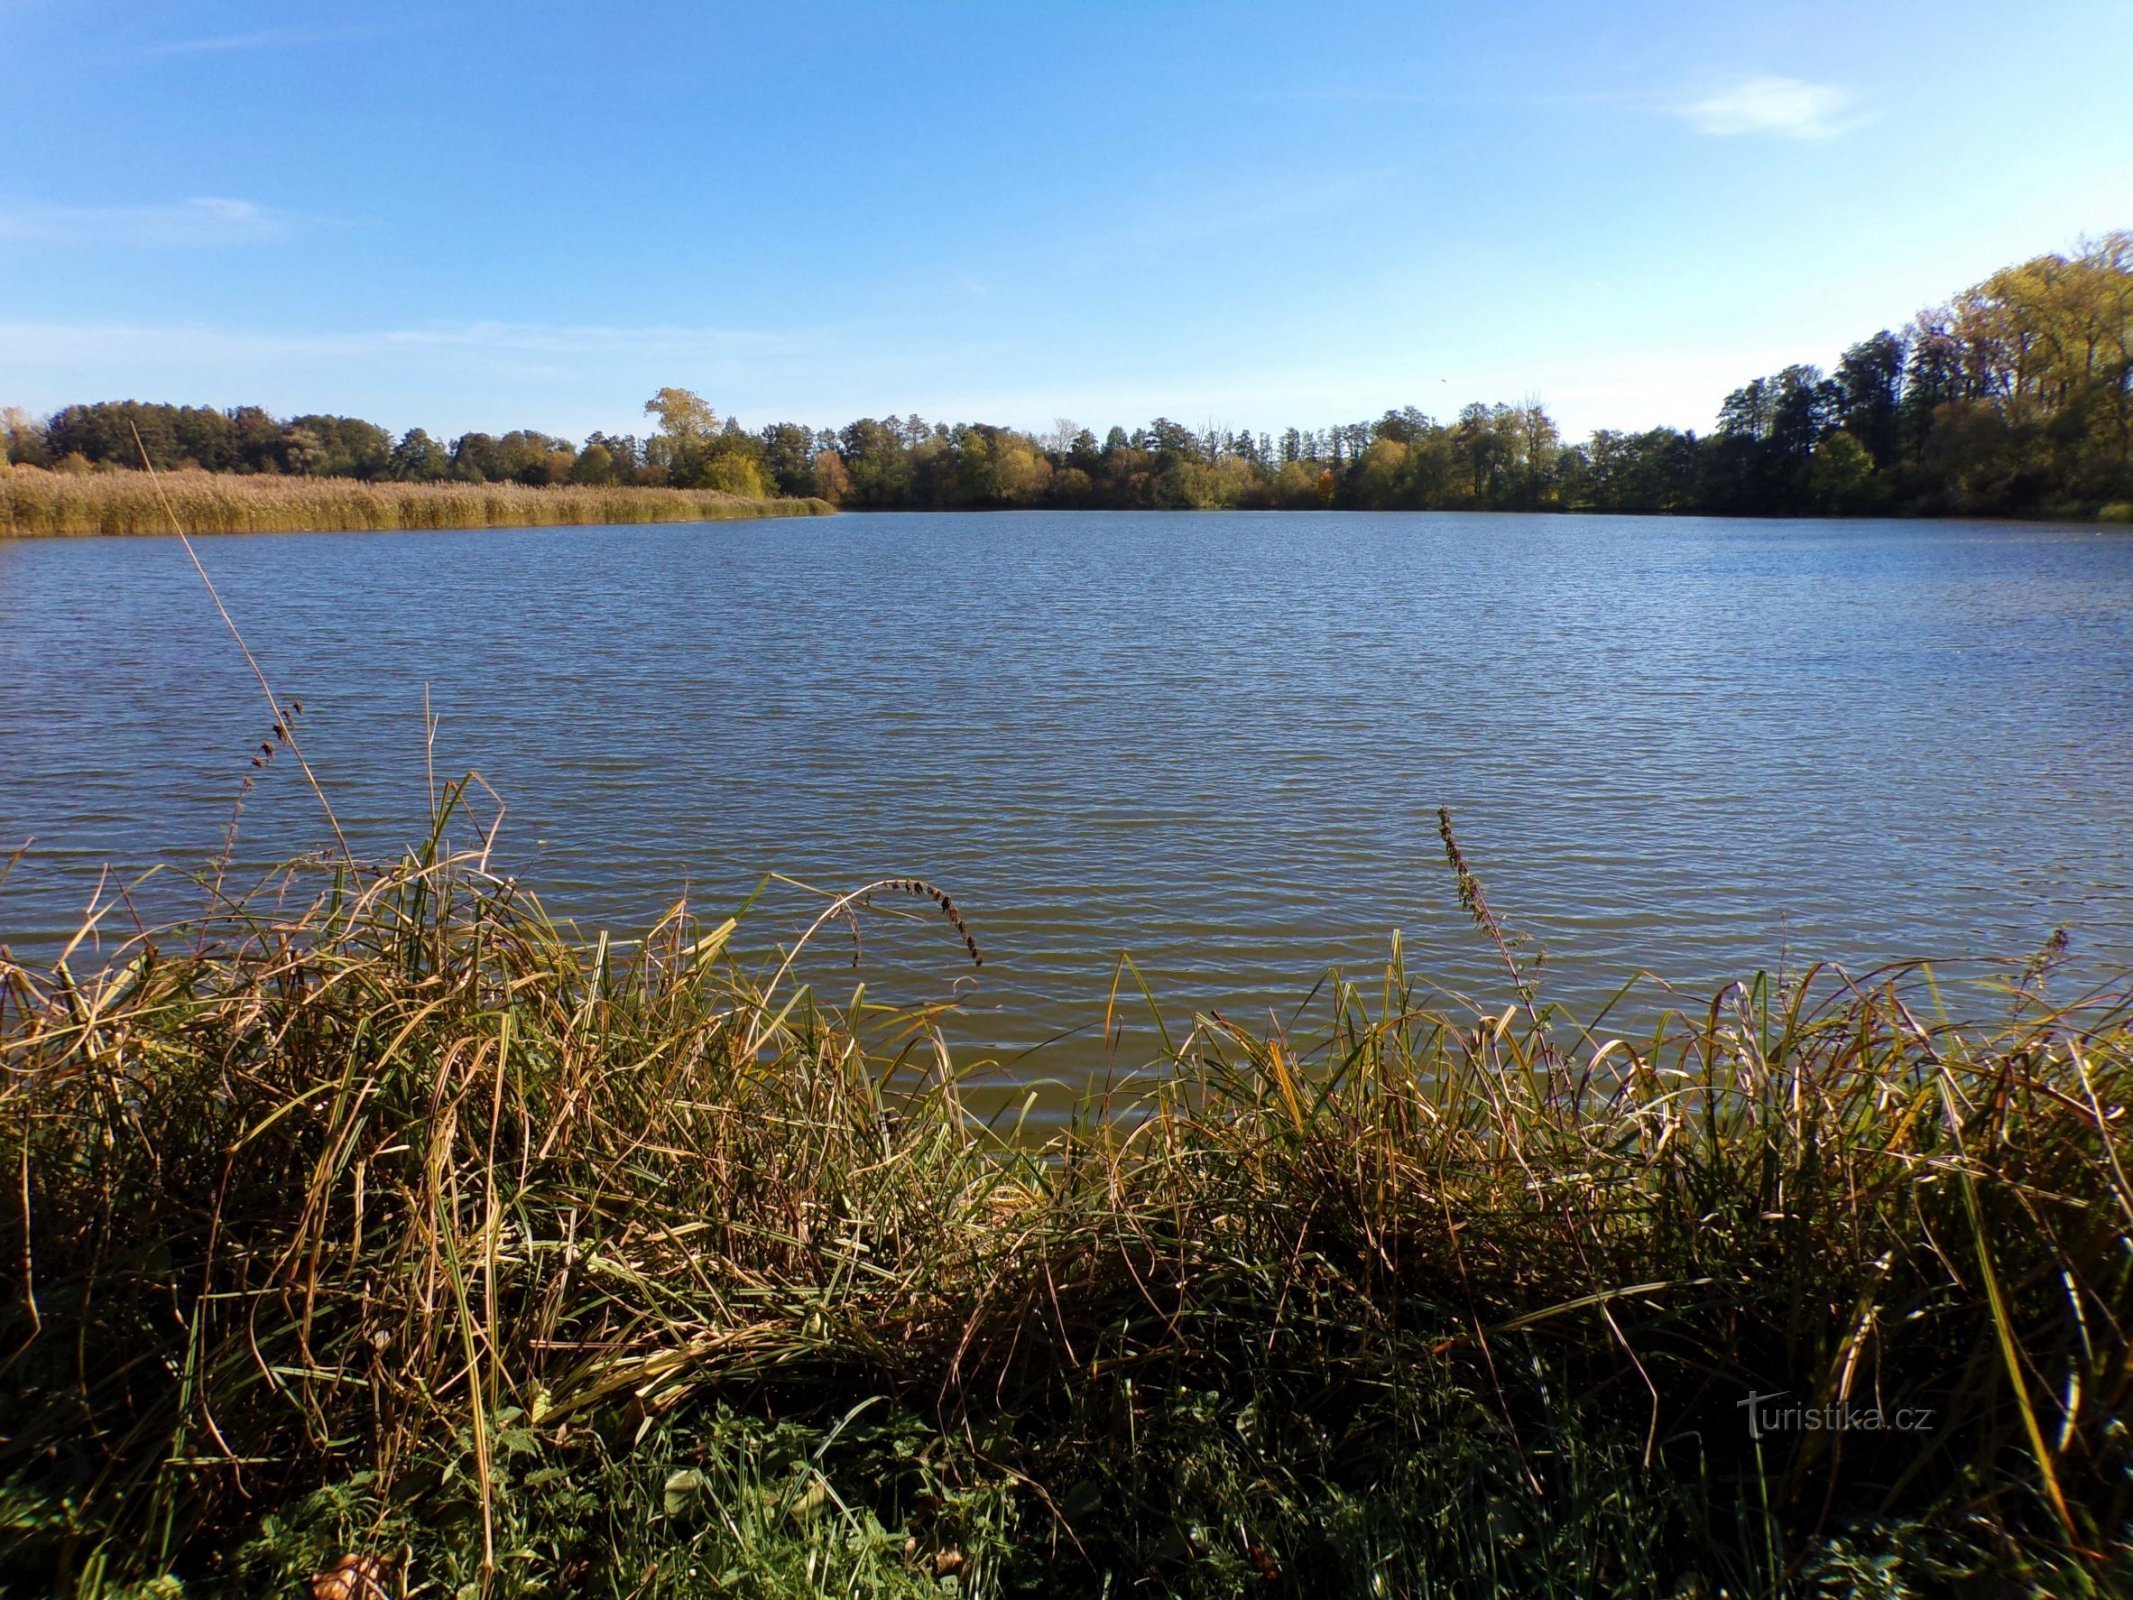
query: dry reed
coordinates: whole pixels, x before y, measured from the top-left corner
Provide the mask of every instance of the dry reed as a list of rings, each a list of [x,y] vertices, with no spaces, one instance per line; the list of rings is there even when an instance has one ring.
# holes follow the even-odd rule
[[[639,487],[530,487],[516,484],[372,483],[348,479],[271,477],[184,471],[155,474],[125,470],[74,475],[17,466],[0,471],[0,537],[30,537],[168,534],[172,521],[156,491],[158,479],[182,525],[194,533],[426,530],[537,526],[692,522],[829,513],[828,502],[805,499],[756,500],[713,491]]]
[[[12,1170],[0,1457],[20,1549],[0,1573],[77,1586],[179,1570],[213,1590],[262,1581],[233,1551],[293,1562],[383,1551],[402,1583],[491,1592],[704,1593],[695,1562],[768,1574],[791,1539],[814,1540],[789,1589],[734,1578],[730,1592],[813,1593],[824,1562],[876,1562],[870,1582],[1072,1594],[1150,1581],[1178,1592],[1825,1593],[1831,1572],[1924,1571],[1951,1549],[2097,1593],[2126,1566],[2133,1201],[2126,1127],[2133,1041],[2123,1009],[2052,1010],[2032,991],[1991,1027],[1918,1015],[1915,981],[1755,980],[1634,1040],[1582,1030],[1521,995],[1499,1012],[1431,1009],[1395,958],[1368,989],[1336,978],[1330,1029],[1300,1042],[1200,1017],[1147,1093],[1025,1148],[968,1113],[938,1011],[828,1010],[781,965],[739,959],[736,923],[671,914],[634,945],[574,938],[476,854],[448,850],[443,816],[429,850],[396,864],[322,867],[304,910],[278,893],[123,948],[95,975],[0,964],[0,1143]],[[1929,1420],[1920,1430],[1750,1432],[1739,1406],[1751,1394]],[[864,1438],[881,1454],[840,1477],[834,1462]],[[909,1448],[866,1429],[909,1418]]]

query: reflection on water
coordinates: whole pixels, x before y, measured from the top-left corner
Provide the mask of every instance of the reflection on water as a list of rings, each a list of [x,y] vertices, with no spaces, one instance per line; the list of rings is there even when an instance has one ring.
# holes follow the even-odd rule
[[[2065,922],[2088,974],[2133,962],[2133,537],[2083,527],[1438,515],[1013,514],[631,528],[201,540],[203,557],[276,684],[307,702],[306,747],[359,847],[388,852],[415,838],[424,804],[423,686],[440,716],[439,769],[477,768],[510,803],[498,854],[555,908],[625,930],[682,892],[723,909],[774,870],[838,889],[890,871],[936,879],[968,910],[988,961],[972,976],[949,930],[928,922],[871,926],[861,973],[825,969],[876,994],[936,994],[963,975],[972,1039],[1007,1051],[1099,1021],[1121,949],[1179,1011],[1215,1003],[1253,1020],[1298,1001],[1328,964],[1374,969],[1398,927],[1413,970],[1494,987],[1438,855],[1433,808],[1449,804],[1498,908],[1545,947],[1551,992],[1589,1001],[1641,966],[1693,987],[1781,958],[2020,957]],[[246,669],[173,540],[0,543],[0,848],[37,841],[0,896],[0,937],[23,953],[51,947],[107,862],[198,861],[214,849],[267,718]],[[247,810],[245,848],[261,858],[319,843],[324,831],[292,768],[277,764]],[[802,895],[773,889],[758,938],[788,937],[813,911]],[[1094,1058],[1086,1041],[1040,1057],[1055,1072]]]

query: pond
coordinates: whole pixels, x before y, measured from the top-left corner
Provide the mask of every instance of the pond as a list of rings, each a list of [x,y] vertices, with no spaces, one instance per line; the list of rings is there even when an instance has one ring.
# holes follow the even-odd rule
[[[775,872],[834,889],[890,873],[923,875],[956,896],[987,956],[976,973],[940,924],[872,922],[857,975],[846,942],[817,964],[836,992],[964,995],[963,1048],[1009,1056],[1064,1033],[1021,1070],[1084,1071],[1123,952],[1179,1018],[1211,1005],[1258,1024],[1297,1005],[1329,966],[1372,974],[1400,929],[1410,970],[1500,997],[1500,970],[1460,913],[1435,830],[1446,805],[1497,909],[1542,952],[1545,991],[1587,1009],[1641,968],[1691,990],[1783,963],[1934,958],[1975,977],[2070,928],[2073,986],[2133,965],[2133,536],[2091,526],[1465,515],[1036,513],[878,516],[681,526],[200,539],[199,553],[279,692],[305,702],[304,746],[359,850],[392,853],[417,838],[426,804],[424,697],[436,714],[439,775],[477,770],[508,804],[497,855],[556,911],[629,934],[682,894],[721,914]],[[0,938],[25,958],[53,951],[109,865],[198,864],[216,849],[269,718],[250,672],[174,539],[0,543],[0,852],[35,841],[0,893]],[[320,814],[284,758],[246,806],[240,848],[262,861],[322,842]],[[804,926],[814,902],[774,883],[747,924],[760,949]],[[197,895],[169,875],[142,889],[144,916],[185,910]]]

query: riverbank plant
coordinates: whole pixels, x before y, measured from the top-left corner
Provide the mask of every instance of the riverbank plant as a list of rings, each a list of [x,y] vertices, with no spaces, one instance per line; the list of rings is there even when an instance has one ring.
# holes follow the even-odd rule
[[[689,522],[828,513],[828,502],[803,499],[755,499],[713,491],[638,487],[527,486],[510,483],[371,483],[343,478],[298,478],[209,473],[200,471],[71,473],[19,467],[0,471],[0,537],[169,534],[173,513],[190,533],[426,530]]]
[[[1668,1595],[2106,1593],[2132,1575],[2127,1542],[2133,1031],[2110,1003],[2052,1009],[2032,973],[1983,1025],[1950,1020],[1921,974],[1760,976],[1626,1037],[1551,1013],[1514,969],[1502,1004],[1433,1001],[1393,953],[1381,973],[1331,980],[1331,1023],[1312,1039],[1249,1031],[1215,1015],[1172,1024],[1155,1073],[1041,1138],[977,1116],[949,1011],[827,1004],[782,962],[739,955],[745,927],[678,908],[635,943],[578,936],[451,834],[448,814],[427,848],[396,862],[297,865],[196,922],[41,966],[0,964],[0,1147],[9,1176],[0,1334],[0,1581],[14,1594],[274,1594],[418,1595]],[[870,905],[960,916],[931,886],[895,881],[831,906],[830,923]],[[1500,931],[1463,862],[1457,882],[1487,937]]]

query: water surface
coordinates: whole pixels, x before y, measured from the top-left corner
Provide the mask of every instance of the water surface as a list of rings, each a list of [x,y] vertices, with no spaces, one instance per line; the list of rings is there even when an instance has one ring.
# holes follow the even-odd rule
[[[1458,913],[1435,839],[1434,808],[1448,804],[1500,910],[1544,945],[1554,991],[1585,1000],[1645,967],[1690,987],[1799,959],[2018,958],[2066,923],[2085,976],[2133,962],[2133,537],[2089,527],[1395,514],[1050,514],[863,517],[695,526],[201,539],[199,551],[279,690],[306,702],[306,747],[360,848],[393,851],[415,837],[424,805],[423,688],[439,716],[439,770],[478,769],[510,803],[499,855],[554,907],[625,932],[687,889],[707,907],[736,902],[773,869],[839,888],[888,871],[933,877],[968,907],[989,961],[967,990],[970,1042],[1009,1052],[1097,1020],[1122,949],[1180,1010],[1217,1003],[1251,1018],[1296,1001],[1331,963],[1368,970],[1402,929],[1411,966],[1462,986],[1487,983],[1490,967]],[[0,939],[34,953],[71,925],[103,867],[206,857],[268,721],[256,687],[175,540],[0,541],[0,849],[36,842],[0,895]],[[862,976],[896,994],[936,993],[957,979],[959,946],[929,927],[871,929]],[[256,857],[320,843],[324,828],[284,760],[249,804],[243,840]],[[767,941],[805,920],[804,897],[774,891],[757,926]],[[1061,1071],[1093,1059],[1085,1040],[1040,1058]]]

